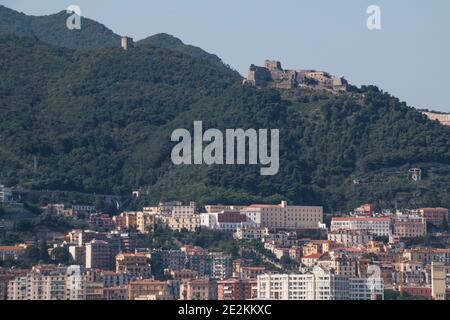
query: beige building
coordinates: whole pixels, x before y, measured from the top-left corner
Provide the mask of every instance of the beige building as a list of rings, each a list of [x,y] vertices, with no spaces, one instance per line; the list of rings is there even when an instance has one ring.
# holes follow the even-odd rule
[[[34,267],[29,273],[16,277],[8,282],[8,300],[68,300],[79,296],[73,291],[78,288],[73,274],[67,272],[70,268],[43,265],[39,265]],[[78,266],[74,266],[71,268],[81,268]]]
[[[86,285],[86,300],[103,300],[104,298],[104,286],[103,282],[87,282]]]
[[[449,219],[448,220],[449,214],[449,210],[445,208],[422,208],[418,210],[420,216],[426,219],[426,222],[434,225],[440,227],[444,226],[448,223]]]
[[[427,231],[426,224],[426,219],[422,217],[418,216],[408,215],[402,215],[394,218],[393,223],[393,236],[401,238],[417,238],[425,236]]]
[[[175,217],[176,216],[181,216],[194,215],[196,212],[196,204],[195,202],[191,202],[188,204],[183,204],[183,203],[179,201],[174,201],[176,202],[164,202],[159,204],[158,210],[158,214]]]
[[[120,272],[127,273],[135,277],[147,279],[151,277],[151,268],[150,259],[149,255],[143,253],[129,254],[121,253],[116,256],[116,272],[118,273]]]
[[[165,269],[165,274],[169,276],[174,280],[183,281],[197,279],[198,277],[198,272],[194,270],[188,269],[175,270]]]
[[[437,262],[433,262],[431,266],[432,289],[432,296],[434,300],[446,300],[446,278],[448,273],[450,273],[450,267],[445,265],[444,263]]]
[[[195,279],[193,280],[187,281],[181,284],[180,289],[180,300],[217,300],[217,284],[215,281],[208,279]]]
[[[206,205],[205,208],[207,213],[217,213],[225,211],[240,211],[244,210],[247,206],[239,205]]]
[[[147,234],[153,232],[155,227],[155,215],[147,212],[137,212],[136,215],[136,228],[139,232],[143,234]]]
[[[131,282],[128,286],[128,300],[138,300],[142,299],[147,300],[175,300],[171,293],[170,286],[168,282],[164,281],[151,280],[147,279],[148,280],[142,280]]]
[[[283,201],[280,205],[251,205],[244,210],[251,213],[248,214],[255,223],[260,223],[261,228],[278,229],[287,229],[291,230],[304,229],[316,229],[319,227],[319,223],[323,223],[323,207],[315,206],[288,206],[287,202]]]
[[[162,217],[161,219],[165,225],[169,228],[174,231],[179,231],[186,230],[190,232],[193,232],[200,228],[201,224],[201,219],[200,215],[188,215],[186,216],[180,216]]]
[[[326,253],[330,251],[332,242],[331,241],[321,240],[317,240],[309,242],[303,246],[303,256],[308,256],[316,254],[321,254]]]
[[[335,230],[337,231],[332,231],[328,233],[328,240],[341,244],[346,247],[351,247],[359,245],[365,245],[369,243],[369,242],[373,240],[373,235],[363,231],[357,230]]]
[[[122,219],[123,228],[129,230],[137,229],[137,212],[124,212],[120,215]]]
[[[233,235],[234,238],[238,240],[254,240],[258,241],[261,240],[266,237],[269,236],[269,229],[267,228],[257,228],[253,227],[247,228],[239,227],[241,228],[237,228]]]

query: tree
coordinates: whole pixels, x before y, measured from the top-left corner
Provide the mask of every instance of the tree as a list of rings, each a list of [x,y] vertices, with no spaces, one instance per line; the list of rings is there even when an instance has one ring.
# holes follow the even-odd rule
[[[40,251],[38,247],[34,246],[30,246],[26,248],[24,255],[24,259],[26,262],[27,263],[31,265],[34,265],[38,263],[40,259]]]
[[[48,246],[46,240],[42,240],[40,241],[39,252],[39,258],[40,262],[47,263],[51,262],[50,261],[50,257],[48,251]]]
[[[16,223],[15,228],[15,230],[19,232],[30,232],[34,231],[34,223],[30,220],[20,220]]]
[[[51,253],[52,259],[55,263],[60,264],[64,264],[66,265],[70,263],[72,257],[69,251],[66,247],[58,247],[54,249],[53,249]]]

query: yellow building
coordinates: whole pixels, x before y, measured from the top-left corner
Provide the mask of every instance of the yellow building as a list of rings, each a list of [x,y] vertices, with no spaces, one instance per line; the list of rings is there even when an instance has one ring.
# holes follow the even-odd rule
[[[153,232],[155,227],[155,215],[147,212],[137,212],[136,215],[136,228],[140,233],[147,234]]]

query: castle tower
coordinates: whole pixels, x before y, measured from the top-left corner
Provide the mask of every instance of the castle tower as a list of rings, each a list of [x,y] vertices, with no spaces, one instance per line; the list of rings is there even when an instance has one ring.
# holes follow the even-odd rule
[[[127,49],[132,48],[134,47],[134,43],[132,38],[126,36],[122,36],[121,39],[121,47],[125,50],[129,50]]]
[[[265,67],[270,71],[283,71],[281,64],[281,62],[273,60],[266,60],[265,63]]]

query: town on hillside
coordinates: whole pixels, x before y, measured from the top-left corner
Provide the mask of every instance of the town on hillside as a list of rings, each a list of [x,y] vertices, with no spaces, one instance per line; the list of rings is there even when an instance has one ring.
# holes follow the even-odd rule
[[[388,300],[392,299],[445,300],[450,298],[450,245],[447,241],[449,232],[449,210],[445,208],[415,208],[393,211],[366,204],[346,213],[326,214],[321,206],[292,205],[284,201],[278,204],[226,205],[219,204],[200,206],[194,202],[184,203],[180,201],[164,202],[135,211],[125,211],[115,214],[104,212],[95,205],[50,203],[37,208],[38,222],[20,221],[11,217],[25,210],[11,188],[0,186],[0,198],[2,209],[0,221],[0,299],[17,300],[323,300]],[[44,232],[39,228],[40,224],[45,226]]]

